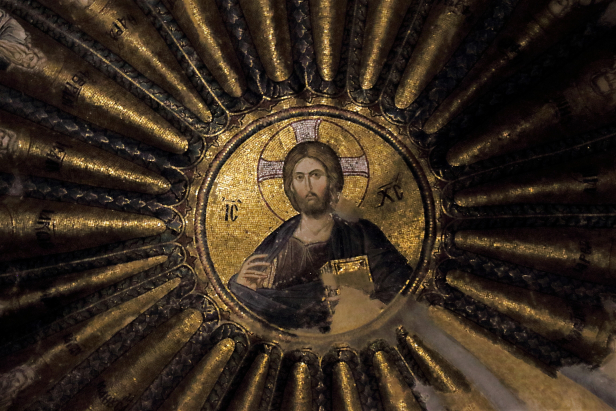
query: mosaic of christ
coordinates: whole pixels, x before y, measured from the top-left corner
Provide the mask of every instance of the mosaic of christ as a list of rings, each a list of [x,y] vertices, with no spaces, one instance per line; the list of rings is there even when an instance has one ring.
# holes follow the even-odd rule
[[[250,255],[236,268],[235,273],[228,281],[228,288],[243,305],[266,321],[285,328],[302,329],[314,328],[326,333],[339,312],[370,310],[377,313],[398,294],[412,274],[412,267],[378,226],[367,218],[362,218],[360,210],[343,196],[346,181],[360,178],[366,182],[370,176],[366,154],[352,157],[340,155],[333,145],[323,141],[318,132],[323,122],[316,119],[291,123],[295,141],[282,161],[270,161],[260,158],[257,173],[259,182],[276,179],[281,183],[284,194],[295,212],[293,216],[287,218],[262,240]],[[395,185],[388,198],[402,197],[401,186]],[[389,202],[384,198],[377,207]]]

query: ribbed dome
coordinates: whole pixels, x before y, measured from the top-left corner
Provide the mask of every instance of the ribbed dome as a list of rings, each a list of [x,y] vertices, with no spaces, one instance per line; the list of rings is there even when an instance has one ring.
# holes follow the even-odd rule
[[[0,0],[0,410],[336,410],[616,409],[613,333],[616,329],[616,116],[616,2],[601,0]]]

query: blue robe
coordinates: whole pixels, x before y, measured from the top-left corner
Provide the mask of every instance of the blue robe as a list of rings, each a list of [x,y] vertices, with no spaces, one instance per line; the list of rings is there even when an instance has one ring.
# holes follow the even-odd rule
[[[356,222],[349,222],[334,215],[334,223],[328,244],[329,260],[344,259],[363,255],[367,256],[375,288],[372,298],[376,298],[385,303],[390,302],[411,277],[412,271],[406,260],[395,248],[377,226],[367,220],[360,219]],[[242,304],[268,322],[287,328],[305,328],[318,327],[325,331],[331,321],[331,314],[328,306],[324,299],[324,288],[321,281],[314,281],[281,289],[262,288],[254,290],[237,283],[237,273],[229,280],[229,288]],[[302,216],[298,215],[285,222],[267,237],[257,248],[253,254],[268,254],[267,262],[272,262],[286,245],[299,225]]]

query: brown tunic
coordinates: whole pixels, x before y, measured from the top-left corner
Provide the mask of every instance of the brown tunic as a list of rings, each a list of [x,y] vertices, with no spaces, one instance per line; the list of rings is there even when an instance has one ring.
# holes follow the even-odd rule
[[[292,286],[313,282],[319,280],[319,269],[330,259],[329,252],[329,241],[305,244],[296,237],[291,237],[274,261],[275,275],[271,289],[283,289]]]

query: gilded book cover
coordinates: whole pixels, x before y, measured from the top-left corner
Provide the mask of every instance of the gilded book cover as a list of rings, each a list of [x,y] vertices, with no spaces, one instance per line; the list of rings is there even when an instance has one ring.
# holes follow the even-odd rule
[[[370,296],[374,291],[374,285],[368,262],[367,256],[363,255],[357,257],[329,261],[319,269],[320,278],[329,294],[339,295],[341,287],[348,288],[352,288],[363,292]]]

